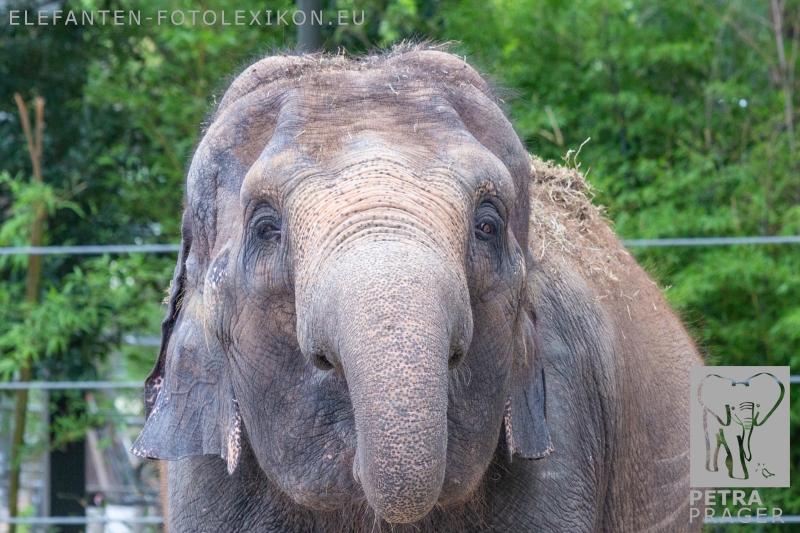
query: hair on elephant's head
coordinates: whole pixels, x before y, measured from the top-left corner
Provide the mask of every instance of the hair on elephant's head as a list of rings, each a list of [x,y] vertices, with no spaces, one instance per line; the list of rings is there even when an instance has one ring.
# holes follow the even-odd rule
[[[520,457],[533,458],[550,453],[550,442],[544,418],[544,388],[535,354],[526,283],[529,157],[495,100],[488,84],[460,58],[422,45],[358,59],[322,55],[269,57],[247,68],[227,90],[194,156],[188,175],[182,249],[173,281],[159,359],[146,384],[147,422],[133,450],[140,455],[171,460],[193,455],[216,454],[227,460],[229,473],[236,468],[244,437],[268,478],[295,501],[314,509],[335,509],[366,499],[378,515],[391,522],[414,522],[436,506],[464,502],[476,491],[499,444]]]

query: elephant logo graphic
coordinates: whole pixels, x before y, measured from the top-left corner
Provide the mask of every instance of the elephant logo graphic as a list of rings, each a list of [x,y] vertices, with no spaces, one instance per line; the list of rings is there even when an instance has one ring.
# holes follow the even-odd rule
[[[703,423],[706,443],[706,470],[717,472],[719,465],[719,455],[722,448],[726,452],[725,463],[730,478],[741,479],[749,479],[748,465],[752,460],[751,438],[756,428],[763,425],[777,409],[785,394],[785,387],[773,374],[764,372],[752,376],[741,382],[711,373],[702,380],[698,389],[698,397],[704,408],[704,419]],[[713,415],[721,426],[715,435],[709,435],[708,416]],[[711,453],[712,444],[714,448],[713,457]],[[761,472],[768,472],[765,468]]]
[[[692,481],[694,486],[695,471],[702,459],[697,452],[704,452],[704,478],[709,486],[784,486],[774,484],[783,481],[775,478],[788,478],[788,402],[788,367],[693,367],[692,373],[693,390],[697,392],[692,407]],[[695,401],[702,416],[702,437],[705,449],[697,449],[695,435]],[[787,451],[785,467],[776,451],[783,448],[784,433]],[[748,369],[743,372],[728,372],[729,368]],[[702,373],[695,380],[696,369]],[[785,374],[784,379],[779,379],[778,374]]]

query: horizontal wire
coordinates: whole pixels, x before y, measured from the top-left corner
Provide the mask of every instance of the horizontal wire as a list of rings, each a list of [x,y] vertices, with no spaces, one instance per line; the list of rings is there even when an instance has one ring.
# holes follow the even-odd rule
[[[151,244],[137,245],[94,245],[60,246],[20,247],[0,247],[0,255],[94,255],[110,253],[174,253],[180,251],[180,244]]]
[[[647,239],[623,240],[622,243],[627,247],[664,247],[687,246],[711,246],[730,245],[753,244],[781,244],[800,243],[800,236],[764,236],[760,237],[720,237],[698,238],[681,238]]]
[[[142,389],[144,385],[144,381],[30,381],[26,382],[0,382],[0,390],[23,390],[38,389],[57,390],[80,389]]]
[[[115,523],[138,524],[159,524],[163,523],[163,517],[157,516],[134,517],[124,518],[94,517],[66,516],[53,516],[49,517],[28,517],[0,518],[0,524],[20,524],[43,525],[84,525],[94,523]]]
[[[180,250],[181,244],[161,244],[123,245],[87,245],[65,246],[15,247],[0,247],[0,255],[86,255],[112,253],[175,253]],[[689,238],[641,239],[622,240],[623,245],[630,247],[665,247],[688,246],[708,246],[758,244],[787,244],[800,243],[800,236],[756,236],[752,237],[711,237]]]
[[[0,390],[42,389],[55,390],[78,389],[128,389],[143,388],[143,381],[31,381],[29,382],[0,382]],[[790,384],[800,384],[800,375],[792,375],[790,378]]]

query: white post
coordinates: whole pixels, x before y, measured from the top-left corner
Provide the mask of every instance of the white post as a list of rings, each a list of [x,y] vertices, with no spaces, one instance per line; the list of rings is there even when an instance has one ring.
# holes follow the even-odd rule
[[[50,422],[49,399],[49,391],[46,389],[41,389],[41,400],[42,408],[41,415],[43,428],[45,433],[43,437],[44,447],[42,458],[42,481],[40,499],[40,517],[50,517],[50,497],[51,493],[50,478]]]

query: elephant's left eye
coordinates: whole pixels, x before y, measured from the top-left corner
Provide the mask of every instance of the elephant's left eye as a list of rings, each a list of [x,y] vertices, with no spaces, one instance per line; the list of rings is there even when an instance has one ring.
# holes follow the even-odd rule
[[[488,240],[498,235],[501,227],[502,221],[496,208],[490,202],[485,202],[476,210],[474,226],[476,237],[482,240]]]

